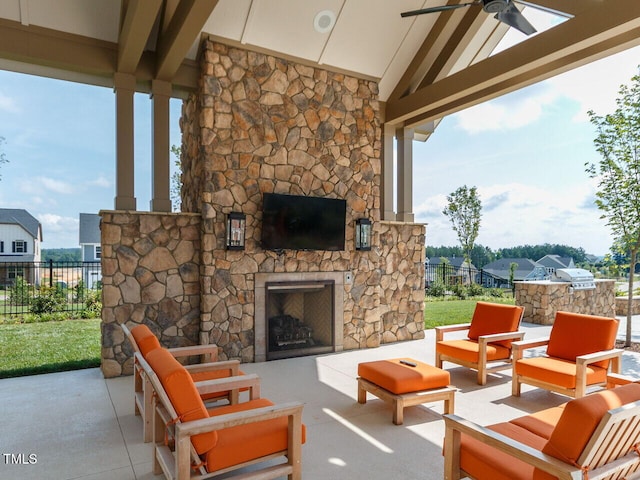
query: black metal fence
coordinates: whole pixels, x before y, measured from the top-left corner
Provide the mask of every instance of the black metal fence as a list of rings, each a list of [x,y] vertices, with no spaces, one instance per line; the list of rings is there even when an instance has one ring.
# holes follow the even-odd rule
[[[436,284],[444,285],[446,287],[452,287],[456,285],[461,285],[468,286],[472,284],[477,284],[486,288],[498,288],[511,289],[512,286],[508,279],[501,278],[491,274],[483,270],[464,266],[457,267],[450,264],[443,263],[441,264],[425,264],[425,286],[427,289]]]
[[[49,262],[28,262],[0,263],[0,315],[17,315],[29,313],[42,313],[48,310],[54,311],[77,312],[84,310],[89,299],[94,299],[102,286],[102,275],[100,262]]]

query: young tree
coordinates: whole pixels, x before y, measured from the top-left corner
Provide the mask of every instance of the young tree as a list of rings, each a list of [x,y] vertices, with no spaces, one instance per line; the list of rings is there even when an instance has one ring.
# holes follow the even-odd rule
[[[469,188],[465,184],[447,197],[448,204],[442,213],[449,218],[460,242],[465,260],[470,263],[471,253],[474,247],[474,244],[479,232],[481,217],[481,202],[477,194],[476,186]],[[469,270],[469,275],[471,278],[471,273]]]
[[[0,164],[7,163],[8,163],[8,160],[4,152],[0,151]],[[5,138],[0,136],[0,146],[5,142]],[[1,180],[1,176],[0,174],[0,178]]]
[[[621,85],[619,92],[619,96],[616,100],[616,111],[603,117],[589,110],[590,121],[596,128],[597,135],[594,141],[595,146],[602,159],[597,163],[585,164],[587,173],[597,181],[596,204],[602,213],[601,218],[605,219],[613,234],[615,243],[614,248],[618,251],[629,252],[629,291],[625,346],[631,346],[632,297],[635,267],[640,246],[640,75],[634,75],[631,85]]]
[[[175,165],[177,169],[171,177],[170,197],[174,211],[180,211],[181,199],[181,192],[182,184],[181,177],[182,173],[181,162],[181,147],[176,146],[172,145],[170,150],[172,154],[176,157]]]

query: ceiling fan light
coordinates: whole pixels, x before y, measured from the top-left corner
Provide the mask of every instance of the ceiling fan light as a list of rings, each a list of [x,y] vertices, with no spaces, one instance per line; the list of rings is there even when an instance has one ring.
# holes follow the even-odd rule
[[[509,0],[482,0],[483,6],[483,10],[488,13],[497,13],[501,12],[508,7]]]

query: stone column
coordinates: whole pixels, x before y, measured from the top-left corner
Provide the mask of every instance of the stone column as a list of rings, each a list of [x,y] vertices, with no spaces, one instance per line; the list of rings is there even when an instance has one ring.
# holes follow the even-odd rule
[[[153,101],[153,134],[152,153],[153,157],[152,164],[152,198],[150,204],[151,211],[170,212],[172,208],[170,197],[170,159],[169,130],[169,102],[172,90],[171,83],[153,79],[151,97]]]
[[[414,215],[412,209],[412,184],[413,180],[412,163],[412,146],[414,135],[413,129],[405,128],[401,128],[396,131],[397,143],[398,181],[398,191],[397,220],[405,222],[414,222]]]
[[[383,130],[383,134],[382,138],[383,144],[382,156],[383,154],[382,183],[382,188],[381,192],[382,200],[382,220],[388,221],[392,221],[396,220],[396,216],[394,208],[394,154],[395,150],[394,146],[395,128],[393,125],[385,124]]]
[[[135,75],[121,73],[114,73],[114,87],[116,98],[116,196],[114,200],[115,210],[136,210],[136,200],[134,194],[134,109],[133,98],[136,82]]]

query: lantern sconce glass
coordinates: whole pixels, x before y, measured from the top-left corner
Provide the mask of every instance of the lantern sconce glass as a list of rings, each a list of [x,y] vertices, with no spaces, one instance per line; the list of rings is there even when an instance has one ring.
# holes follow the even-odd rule
[[[227,215],[226,232],[226,246],[227,250],[244,250],[245,246],[245,234],[246,218],[245,214],[237,212],[232,212]]]
[[[360,250],[364,251],[371,250],[371,235],[372,225],[370,220],[366,218],[361,218],[356,220],[355,239],[355,244],[356,250]]]

